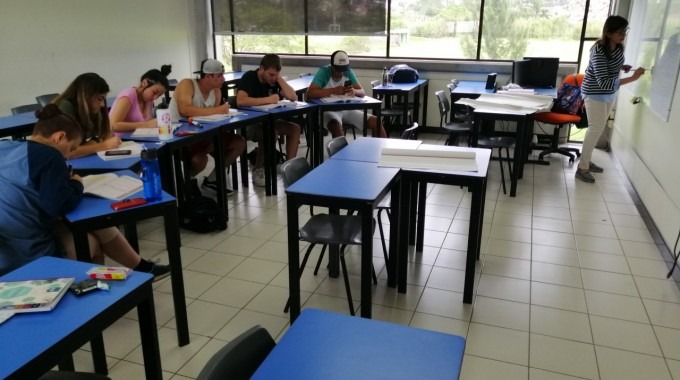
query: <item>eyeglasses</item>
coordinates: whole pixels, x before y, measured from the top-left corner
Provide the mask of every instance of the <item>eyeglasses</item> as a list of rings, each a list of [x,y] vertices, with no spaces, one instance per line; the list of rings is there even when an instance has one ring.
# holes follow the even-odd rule
[[[626,36],[628,32],[631,29],[628,27],[624,28],[626,29],[621,29],[614,32],[614,33],[622,36]]]

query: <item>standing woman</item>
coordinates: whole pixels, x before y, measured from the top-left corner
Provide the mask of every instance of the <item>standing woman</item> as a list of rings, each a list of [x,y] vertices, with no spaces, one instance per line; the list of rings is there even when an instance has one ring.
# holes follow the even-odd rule
[[[583,144],[579,165],[575,174],[576,178],[589,183],[594,183],[595,179],[591,173],[602,173],[604,169],[591,162],[592,154],[595,146],[605,127],[614,103],[619,86],[636,81],[645,72],[645,68],[637,68],[630,77],[620,78],[620,71],[627,73],[631,70],[631,66],[624,64],[623,42],[628,30],[628,21],[620,16],[610,16],[606,20],[600,37],[590,50],[590,60],[585,72],[585,76],[582,86],[582,91],[588,119],[588,129]]]
[[[112,128],[114,132],[130,132],[140,128],[157,128],[157,123],[153,113],[154,101],[166,92],[169,87],[169,83],[167,77],[171,71],[171,65],[163,65],[160,70],[154,69],[148,71],[141,77],[139,86],[124,89],[117,96],[109,113],[109,117]]]
[[[93,154],[97,152],[119,147],[121,143],[120,138],[114,136],[110,126],[108,114],[106,107],[106,98],[109,91],[109,87],[105,80],[95,73],[85,73],[80,75],[57,97],[51,103],[56,104],[63,113],[73,117],[80,124],[83,131],[83,143],[71,154],[71,158],[77,158]]]

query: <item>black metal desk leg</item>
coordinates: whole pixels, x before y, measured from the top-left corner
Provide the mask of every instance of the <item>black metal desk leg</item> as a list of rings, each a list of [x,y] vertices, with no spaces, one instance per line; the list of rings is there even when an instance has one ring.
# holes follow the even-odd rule
[[[166,243],[171,271],[171,281],[178,339],[179,346],[184,346],[190,343],[187,317],[184,285],[181,258],[179,232],[177,211],[176,207],[166,207],[164,210],[164,220]]]
[[[419,182],[418,200],[418,212],[416,240],[416,252],[422,252],[424,248],[424,236],[426,212],[427,182]]]
[[[401,213],[401,222],[399,226],[399,233],[400,237],[399,242],[399,253],[397,267],[398,293],[406,293],[408,258],[408,234],[410,222],[412,219],[411,214],[416,212],[414,210],[409,208],[411,196],[413,196],[411,190],[413,186],[412,185],[410,179],[403,180],[407,176],[402,176],[400,197],[399,210]]]
[[[372,255],[373,239],[372,235],[373,229],[373,208],[370,206],[364,206],[361,211],[362,223],[362,240],[361,263],[361,317],[366,318],[372,318],[372,271],[373,253]]]
[[[287,213],[288,235],[288,255],[289,281],[290,323],[292,324],[300,314],[301,310],[299,268],[299,220],[298,211],[299,205],[291,196],[287,196]]]
[[[463,302],[468,304],[472,303],[473,297],[474,279],[476,262],[479,246],[479,241],[482,227],[481,223],[483,211],[482,206],[482,190],[481,185],[477,184],[469,187],[473,188],[472,197],[470,219],[469,229],[468,246],[466,261]]]
[[[410,215],[409,228],[409,232],[408,237],[409,245],[416,245],[416,231],[418,224],[417,218],[418,214],[417,212],[411,212]],[[411,187],[411,194],[409,208],[411,210],[417,210],[419,192],[418,194],[419,189],[418,182],[413,181],[410,185]]]
[[[389,259],[387,263],[388,282],[388,286],[393,288],[397,286],[397,271],[398,263],[401,259],[402,255],[406,255],[406,252],[401,252],[400,250],[401,244],[400,233],[403,216],[406,213],[400,208],[401,196],[401,187],[405,177],[402,176],[401,180],[394,185],[391,190],[391,207],[389,247]]]
[[[155,315],[155,309],[153,297],[153,292],[149,284],[149,298],[141,303],[137,307],[144,363],[145,373],[146,379],[163,379],[162,372],[160,353],[158,341],[157,325]]]
[[[333,278],[337,278],[339,275],[339,245],[335,244],[330,244],[328,250],[328,263],[329,277]],[[334,215],[339,215],[339,210],[334,208],[329,208],[329,214]]]

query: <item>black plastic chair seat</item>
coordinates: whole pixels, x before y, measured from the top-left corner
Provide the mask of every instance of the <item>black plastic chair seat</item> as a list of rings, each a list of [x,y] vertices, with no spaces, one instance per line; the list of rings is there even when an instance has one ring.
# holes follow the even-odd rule
[[[478,146],[484,148],[509,148],[515,145],[515,138],[511,137],[478,137]]]
[[[311,243],[361,245],[362,241],[362,220],[361,216],[319,214],[311,217],[307,223],[300,229],[299,234],[301,240]]]
[[[450,132],[457,133],[466,133],[470,132],[470,127],[468,123],[462,123],[448,122],[446,123],[441,126],[445,129]]]

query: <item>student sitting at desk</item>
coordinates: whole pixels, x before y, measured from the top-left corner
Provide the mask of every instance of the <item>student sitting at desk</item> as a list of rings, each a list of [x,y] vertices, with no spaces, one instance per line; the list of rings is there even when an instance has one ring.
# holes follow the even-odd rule
[[[331,64],[324,66],[319,69],[314,77],[310,86],[307,91],[307,98],[311,99],[328,97],[334,95],[344,95],[361,97],[365,96],[365,92],[354,73],[349,66],[349,58],[346,52],[338,50],[331,55]],[[351,124],[358,127],[363,125],[363,111],[357,110],[346,110],[344,111],[325,111],[323,117],[323,122],[334,138],[344,135],[343,127],[343,123]],[[367,120],[367,126],[372,132],[372,136],[377,137],[388,137],[383,127],[377,127],[378,123],[376,116],[370,115]],[[345,82],[350,82],[351,86],[345,86]]]
[[[201,70],[194,73],[200,75],[200,79],[184,79],[180,81],[175,90],[169,106],[170,113],[174,123],[183,118],[229,113],[229,104],[221,96],[221,87],[224,82],[224,67],[221,62],[211,59],[206,59],[201,64]],[[214,149],[212,140],[205,140],[189,147],[192,165],[192,175],[197,174],[206,167],[208,160],[207,155],[212,153]],[[224,163],[227,168],[234,163],[244,150],[246,145],[245,139],[233,133],[225,134],[223,142],[224,150]],[[214,171],[204,179],[203,186],[217,191],[216,176]],[[227,193],[231,194],[233,190],[227,189]]]
[[[74,209],[83,197],[82,178],[69,172],[64,159],[79,147],[82,137],[81,127],[74,118],[61,112],[55,104],[49,104],[41,110],[35,111],[38,121],[35,125],[31,139],[27,141],[0,141],[0,155],[4,158],[0,163],[0,186],[3,190],[0,194],[0,276],[42,256],[66,256],[72,259],[76,258],[73,236],[58,218]],[[103,253],[123,266],[139,271],[153,274],[156,280],[166,277],[170,274],[170,267],[143,260],[134,250],[115,226],[94,231],[88,235],[93,262],[103,263]]]
[[[83,132],[82,144],[70,155],[71,159],[90,155],[97,152],[116,148],[120,146],[121,142],[120,138],[114,136],[110,126],[106,105],[106,99],[109,89],[107,82],[96,73],[85,73],[80,75],[59,95],[51,103],[56,104],[62,112],[72,117],[81,125]]]
[[[262,58],[258,69],[249,71],[244,74],[238,83],[237,100],[238,107],[245,107],[275,104],[284,99],[296,102],[297,96],[294,90],[280,75],[282,65],[280,57],[274,54],[267,54]],[[261,187],[265,186],[265,179],[263,165],[264,158],[262,125],[248,125],[247,132],[247,139],[258,142],[258,146],[255,165],[253,172],[253,184]],[[291,159],[297,157],[300,134],[300,126],[294,123],[282,120],[276,120],[276,133],[286,136],[286,158]]]
[[[137,87],[132,87],[122,90],[117,96],[109,112],[109,117],[112,128],[114,132],[132,132],[138,128],[157,128],[157,122],[153,112],[154,101],[166,92],[169,87],[167,76],[171,71],[171,65],[162,65],[161,70],[155,69],[150,70],[143,74]]]

